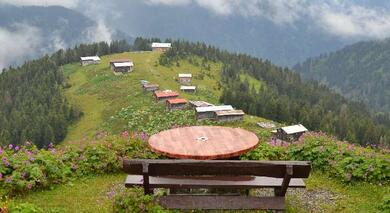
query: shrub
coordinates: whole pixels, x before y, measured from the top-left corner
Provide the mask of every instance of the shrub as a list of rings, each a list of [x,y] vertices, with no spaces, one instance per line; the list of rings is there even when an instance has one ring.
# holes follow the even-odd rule
[[[348,143],[339,141],[322,133],[307,133],[300,138],[297,142],[289,144],[272,141],[269,143],[262,143],[254,150],[242,156],[241,159],[260,160],[294,160],[311,161],[312,167],[319,170],[326,172],[331,176],[335,177],[345,182],[362,181],[373,183],[388,183],[390,179],[390,158],[388,154],[384,154],[369,147],[365,148]]]
[[[156,200],[152,197],[154,196],[144,195],[143,193],[143,189],[141,188],[131,188],[133,189],[123,190],[117,194],[114,198],[113,212],[120,213],[124,212],[129,213],[147,212],[160,213],[167,212],[169,211],[165,210],[154,201]]]
[[[117,172],[121,170],[122,157],[135,158],[155,158],[159,157],[148,149],[146,141],[147,136],[143,133],[139,134],[135,133],[129,134],[128,133],[120,136],[109,136],[100,141],[93,142],[83,147],[76,148],[68,147],[57,148],[51,145],[46,149],[38,149],[29,143],[23,146],[17,147],[10,146],[6,147],[0,147],[0,188],[9,194],[22,193],[39,188],[43,188],[50,187],[51,185],[65,182],[72,178],[91,175]]]
[[[385,195],[383,199],[381,204],[379,206],[379,210],[386,212],[384,211],[390,211],[390,195]]]

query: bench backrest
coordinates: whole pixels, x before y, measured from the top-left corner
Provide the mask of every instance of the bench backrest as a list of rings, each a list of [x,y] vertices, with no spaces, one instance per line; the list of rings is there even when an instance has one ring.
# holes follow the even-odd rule
[[[231,160],[141,160],[136,159],[132,160],[123,160],[123,170],[128,174],[143,175],[147,174],[150,176],[167,176],[171,175],[180,176],[200,176],[204,175],[219,176],[241,176],[245,175],[262,176],[280,178],[284,178],[287,174],[292,178],[306,178],[309,176],[311,168],[310,162],[304,161],[253,161]]]

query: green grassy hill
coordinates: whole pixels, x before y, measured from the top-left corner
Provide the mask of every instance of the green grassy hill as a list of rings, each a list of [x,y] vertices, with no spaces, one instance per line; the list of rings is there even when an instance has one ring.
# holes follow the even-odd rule
[[[69,87],[64,91],[70,103],[80,106],[84,114],[79,121],[72,125],[66,138],[61,146],[79,147],[98,140],[100,134],[117,135],[124,131],[144,131],[149,134],[153,133],[180,123],[193,125],[200,124],[217,124],[209,121],[201,122],[195,121],[193,110],[188,110],[166,114],[163,103],[155,103],[151,93],[143,92],[139,80],[146,80],[150,82],[159,84],[161,89],[179,90],[179,85],[175,79],[178,73],[192,73],[194,77],[193,84],[199,88],[196,94],[182,94],[179,96],[192,100],[203,100],[217,104],[221,93],[219,86],[221,64],[209,62],[208,66],[202,66],[200,58],[194,57],[190,60],[181,60],[177,65],[170,67],[161,66],[158,62],[160,54],[151,52],[131,52],[102,57],[102,64],[82,67],[78,64],[71,64],[63,66]],[[330,178],[315,170],[307,181],[307,191],[294,191],[288,195],[288,212],[376,212],[378,203],[389,192],[389,188],[373,184],[363,183],[348,185],[342,183],[338,180]],[[46,212],[110,212],[112,207],[112,198],[109,194],[112,189],[121,187],[126,175],[120,173],[111,175],[93,176],[82,179],[75,179],[62,185],[53,186],[51,189],[33,192],[15,198],[10,202],[19,203],[28,202],[40,207]],[[218,123],[218,125],[238,126],[254,132],[259,136],[262,145],[272,136],[269,131],[258,127],[256,123],[267,119],[253,116],[245,116],[244,121],[226,124]],[[125,75],[115,76],[108,66],[108,61],[115,58],[129,58],[135,62],[134,72]],[[261,86],[261,82],[242,74],[241,80],[247,79],[256,89]],[[369,191],[371,196],[366,196]]]

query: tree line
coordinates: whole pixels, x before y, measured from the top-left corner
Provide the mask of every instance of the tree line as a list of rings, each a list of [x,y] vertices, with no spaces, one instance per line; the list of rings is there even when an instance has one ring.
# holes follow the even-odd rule
[[[361,144],[380,144],[384,146],[390,146],[390,124],[388,116],[377,117],[370,112],[363,103],[353,102],[332,91],[327,87],[315,81],[306,81],[301,79],[300,75],[288,69],[273,65],[270,61],[257,58],[244,54],[232,53],[201,43],[193,43],[185,41],[174,41],[171,50],[160,57],[160,64],[168,66],[176,64],[179,59],[187,59],[194,55],[201,57],[206,61],[221,62],[223,66],[221,73],[221,83],[223,91],[220,101],[226,104],[231,104],[251,114],[260,116],[280,122],[291,124],[301,123],[313,130],[320,130],[334,135],[343,140]],[[242,73],[249,75],[260,81],[262,85],[260,89],[256,90],[246,81],[239,78]]]
[[[100,55],[129,51],[132,46],[123,40],[121,41],[113,41],[110,43],[102,42],[90,44],[83,44],[64,50],[60,50],[51,55],[45,56],[37,60],[27,62],[20,67],[4,69],[0,76],[0,145],[13,144],[20,144],[26,141],[30,141],[41,147],[46,146],[50,143],[57,143],[61,141],[65,138],[68,126],[82,115],[81,111],[68,103],[63,93],[63,89],[66,83],[61,66],[68,63],[78,62],[81,56]]]

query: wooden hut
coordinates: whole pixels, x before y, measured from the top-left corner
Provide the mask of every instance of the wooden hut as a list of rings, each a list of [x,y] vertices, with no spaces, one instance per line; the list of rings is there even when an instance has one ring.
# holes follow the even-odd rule
[[[181,86],[180,89],[182,92],[193,93],[196,91],[196,86]]]
[[[179,95],[180,94],[174,91],[168,90],[162,91],[156,90],[158,91],[154,91],[154,96],[157,102],[158,101],[165,101],[169,99],[173,99],[178,97]]]
[[[157,84],[147,84],[143,85],[143,87],[144,91],[148,91],[148,92],[152,91],[152,92],[157,90],[159,89],[159,85]]]
[[[99,56],[89,56],[85,57],[80,57],[80,60],[81,66],[86,66],[92,64],[98,64],[102,61],[101,60]]]
[[[192,80],[192,74],[186,73],[180,73],[182,74],[178,74],[178,80],[180,84],[190,84]]]
[[[295,125],[278,128],[275,133],[276,137],[281,140],[286,141],[290,141],[290,142],[298,140],[300,136],[304,133],[308,131],[308,129],[301,124],[297,124],[299,125]]]
[[[195,108],[196,112],[196,118],[199,119],[206,119],[215,118],[215,112],[220,111],[227,111],[234,110],[232,106],[230,105],[224,105],[220,106],[213,106],[201,107],[197,107]]]
[[[111,70],[115,73],[127,73],[132,71],[134,64],[131,60],[127,59],[113,59],[115,60],[111,60],[110,63]]]
[[[214,106],[214,105],[204,101],[189,101],[190,106],[194,108],[199,107],[203,107]]]
[[[166,104],[167,110],[171,111],[172,110],[179,110],[185,108],[187,104],[187,100],[182,98],[173,98],[175,99],[170,99],[166,100]]]
[[[152,42],[151,48],[152,46],[152,51],[163,52],[164,52],[170,49],[171,47],[171,43],[160,43],[154,42],[153,44]]]
[[[228,122],[235,121],[243,120],[244,115],[245,115],[244,111],[240,110],[230,110],[228,111],[217,111],[215,112],[216,116],[215,119],[218,121]]]

